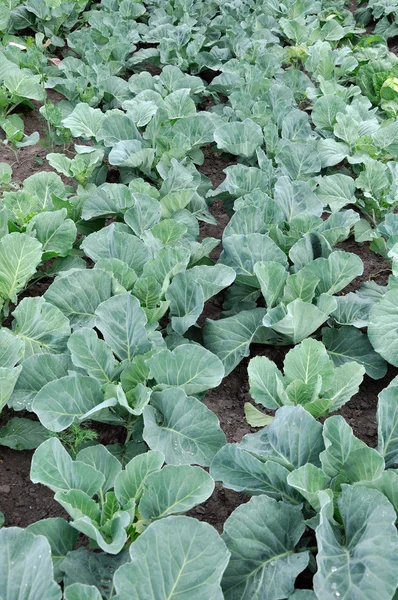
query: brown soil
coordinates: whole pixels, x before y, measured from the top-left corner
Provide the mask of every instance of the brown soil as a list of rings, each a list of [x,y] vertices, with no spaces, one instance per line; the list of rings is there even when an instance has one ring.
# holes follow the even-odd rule
[[[41,519],[56,516],[66,516],[63,510],[53,499],[53,492],[43,486],[32,484],[29,475],[32,451],[17,452],[0,446],[0,510],[5,514],[7,526],[24,526]],[[249,359],[245,359],[222,383],[218,388],[209,392],[204,400],[206,405],[217,415],[229,442],[237,442],[246,434],[253,431],[246,422],[244,415],[244,403],[251,400],[248,392],[247,365]],[[340,412],[353,428],[356,435],[370,445],[375,446],[377,442],[377,427],[375,418],[378,393],[398,374],[398,370],[391,367],[383,380],[375,381],[366,376],[359,392]],[[26,132],[39,131],[42,139],[39,145],[20,150],[18,163],[9,147],[0,144],[0,160],[12,164],[14,173],[13,180],[20,183],[35,172],[42,170],[51,170],[47,163],[39,164],[34,158],[43,159],[50,149],[45,147],[45,127],[36,109],[25,116]],[[207,521],[221,531],[225,520],[236,507],[248,500],[246,495],[223,489],[218,483],[214,492],[208,501],[195,508],[190,514],[201,520]],[[353,239],[339,245],[340,249],[358,254],[364,262],[364,274],[351,283],[345,291],[355,291],[363,281],[374,280],[378,283],[385,284],[390,271],[386,262],[372,252],[367,244],[357,244]],[[213,186],[217,187],[224,178],[223,170],[229,165],[220,154],[207,148],[205,152],[205,162],[199,170],[211,179]],[[201,238],[208,237],[222,238],[222,233],[229,219],[225,213],[221,201],[216,200],[210,210],[217,220],[218,226],[201,223]],[[251,347],[251,357],[260,354],[267,356],[281,366],[285,355],[289,348],[259,346]],[[207,303],[204,316],[200,320],[201,326],[205,318],[218,319],[222,308],[223,294],[221,293]],[[124,440],[121,429],[100,428],[100,442],[111,443]],[[43,280],[28,290],[27,295],[42,295],[49,283]],[[220,246],[212,256],[216,260],[220,251]],[[7,422],[3,415],[1,424]]]

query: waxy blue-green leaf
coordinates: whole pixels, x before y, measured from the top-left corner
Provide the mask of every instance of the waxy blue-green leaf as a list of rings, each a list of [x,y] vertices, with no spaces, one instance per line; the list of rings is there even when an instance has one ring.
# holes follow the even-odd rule
[[[254,153],[263,143],[263,135],[260,127],[250,119],[247,119],[242,122],[234,122],[226,123],[217,128],[214,132],[214,139],[218,148],[226,151],[232,154],[248,158],[250,158]]]
[[[190,97],[190,89],[184,88],[171,92],[164,100],[164,105],[169,119],[171,120],[183,118],[196,113],[196,107],[194,101]]]
[[[367,336],[353,326],[344,326],[337,329],[331,328],[326,328],[322,329],[322,340],[326,347],[329,354],[337,366],[353,361],[363,365],[368,375],[374,379],[379,379],[383,377],[387,370],[387,364],[383,358],[374,350]]]
[[[37,268],[40,263],[42,255],[42,244],[37,240],[24,233],[18,233],[14,232],[6,235],[0,241],[0,301],[5,301],[10,300],[15,303],[17,298],[17,294],[25,287],[31,276],[35,273]]]
[[[98,444],[99,445],[90,446],[81,450],[77,455],[75,459],[91,466],[104,475],[105,480],[102,486],[102,491],[104,494],[114,486],[115,479],[121,471],[121,465],[117,458],[116,458],[109,452],[105,446]]]
[[[338,96],[327,94],[317,99],[313,106],[313,109],[311,115],[312,120],[316,127],[329,131],[332,131],[335,124],[338,113],[345,113],[346,108],[346,104],[343,99]]]
[[[210,525],[185,516],[171,516],[151,524],[138,539],[130,547],[131,562],[119,568],[114,577],[114,584],[119,600],[130,600],[133,593],[135,600],[187,600],[202,600],[207,597],[216,600],[222,600],[223,596],[220,585],[221,577],[228,563],[229,553],[222,539]]]
[[[333,213],[338,211],[348,204],[356,204],[355,191],[355,180],[347,175],[339,174],[334,174],[322,177],[316,190],[317,196],[321,199],[324,204],[329,206]]]
[[[293,506],[262,495],[251,499],[248,503],[237,508],[225,522],[223,538],[232,555],[222,581],[225,600],[250,600],[264,598],[268,600],[277,600],[289,596],[294,590],[295,579],[307,566],[309,559],[309,551],[296,553],[296,546],[305,530],[305,523],[299,506]]]
[[[199,345],[184,344],[176,347],[173,351],[165,349],[157,353],[147,361],[152,376],[158,384],[164,387],[180,387],[184,390],[186,394],[197,394],[218,386],[221,382],[224,375],[224,368],[220,359],[211,352]]]
[[[314,305],[310,303],[304,302],[299,298],[288,304],[286,310],[284,309],[277,313],[270,312],[265,315],[262,322],[266,328],[271,328],[276,332],[282,335],[286,343],[290,343],[297,344],[316,331],[328,318],[328,313],[324,312]]]
[[[64,593],[64,600],[102,600],[102,597],[97,587],[84,584],[80,583],[75,583],[65,588]]]
[[[323,293],[334,294],[340,291],[356,277],[363,273],[363,265],[362,261],[357,255],[341,251],[335,251],[330,254],[328,258],[318,258],[305,268],[316,275],[320,280],[317,286],[316,290],[317,296]]]
[[[395,525],[396,514],[392,506],[380,492],[362,487],[355,487],[343,485],[342,496],[337,502],[344,528],[344,537],[340,528],[335,526],[328,516],[329,504],[333,501],[329,498],[322,496],[323,506],[320,515],[320,523],[316,530],[316,535],[318,546],[317,563],[318,569],[314,579],[314,589],[318,598],[333,600],[337,597],[348,598],[355,596],[359,600],[366,600],[376,597],[381,600],[392,600],[398,584],[398,536]]]
[[[67,340],[70,335],[70,327],[68,318],[55,306],[53,306],[50,302],[46,302],[44,297],[37,297],[33,298],[24,298],[18,305],[12,314],[14,318],[12,325],[12,333],[24,342],[24,359],[36,354],[59,354],[65,352]]]
[[[208,499],[214,489],[214,479],[201,467],[185,465],[168,465],[148,476],[145,482],[145,487],[139,505],[140,515],[147,520],[153,520],[173,514],[185,512]]]
[[[214,320],[207,319],[203,332],[205,346],[212,352],[219,357],[223,364],[225,369],[225,375],[228,375],[244,357],[249,355],[249,347],[258,329],[261,325],[265,313],[265,309],[257,308],[252,310],[242,311],[235,315],[224,319]]]
[[[87,220],[105,215],[111,215],[113,214],[122,216],[126,211],[134,206],[134,199],[131,191],[127,186],[120,184],[115,184],[105,183],[93,190],[88,190],[88,196],[84,203],[82,213],[82,218]]]
[[[104,301],[110,298],[112,291],[112,279],[111,275],[102,270],[93,269],[89,270],[84,270],[74,271],[57,278],[44,295],[45,300],[60,309],[64,315],[68,317],[72,328],[81,327],[90,327],[94,325],[96,316],[95,312],[98,306]]]
[[[124,262],[137,273],[141,272],[144,265],[151,257],[149,249],[142,241],[135,236],[123,231],[117,231],[116,224],[112,224],[96,232],[95,232],[86,237],[81,246],[87,256],[89,256],[92,260],[97,261],[102,258],[108,259],[112,258],[116,258]]]
[[[121,565],[130,560],[128,550],[123,551],[116,555],[112,555],[104,553],[96,553],[84,548],[80,548],[72,552],[69,552],[62,565],[64,573],[64,582],[65,586],[71,585],[75,583],[84,584],[97,587],[105,598],[111,598],[114,593],[114,587],[112,581],[114,572]]]
[[[53,567],[51,559],[51,551],[49,541],[42,535],[37,535],[16,527],[1,528],[0,533],[0,596],[9,600],[29,600],[33,598],[46,598],[46,600],[60,600],[62,596],[61,588],[54,580]]]
[[[83,421],[103,408],[117,404],[115,399],[104,400],[104,396],[102,392],[100,383],[95,379],[78,375],[70,375],[47,383],[38,393],[33,401],[32,409],[37,415],[44,426],[51,431],[57,432],[62,431],[76,423]]]
[[[195,398],[187,396],[182,390],[176,388],[152,393],[150,405],[144,408],[144,439],[151,449],[160,451],[164,455],[166,463],[178,465],[189,464],[197,464],[203,466],[210,466],[212,460],[217,451],[226,443],[225,435],[221,429],[217,417],[200,401]]]
[[[5,368],[12,367],[23,358],[24,348],[24,341],[16,337],[6,328],[0,328],[0,367]]]
[[[35,354],[24,360],[21,366],[22,370],[19,377],[8,405],[15,410],[32,410],[32,403],[38,392],[48,383],[68,375],[68,371],[74,367],[68,354],[49,354]]]
[[[43,254],[50,253],[53,255],[66,256],[72,248],[76,238],[77,230],[76,226],[72,220],[67,218],[67,210],[64,208],[58,211],[44,212],[34,216],[30,221],[27,227],[26,232],[32,237],[37,239],[42,245],[42,250]]]
[[[258,403],[270,409],[278,409],[282,404],[278,394],[278,389],[283,383],[283,376],[273,361],[264,356],[258,356],[250,360],[248,368],[249,390],[251,397]]]
[[[355,437],[351,428],[341,416],[334,416],[328,418],[325,422],[323,429],[323,435],[325,443],[325,449],[320,455],[323,471],[331,480],[331,488],[338,491],[342,483],[353,483],[363,481],[371,481],[379,478],[384,470],[385,465],[383,457],[374,449],[369,447],[362,441]]]
[[[96,326],[101,332],[106,343],[120,360],[126,359],[131,360],[135,355],[147,352],[151,347],[145,327],[146,321],[145,313],[142,309],[138,300],[132,294],[127,293],[118,295],[108,299],[97,307],[95,312],[96,318]]]
[[[224,487],[238,491],[242,491],[250,495],[265,494],[270,497],[279,500],[284,500],[292,504],[300,504],[300,495],[288,485],[287,480],[290,471],[285,467],[271,460],[265,463],[254,455],[235,444],[225,444],[215,456],[211,466],[210,474],[217,481],[221,481]]]
[[[319,454],[324,448],[324,442],[322,436],[322,425],[315,420],[303,407],[299,406],[294,407],[284,406],[277,411],[274,419],[270,425],[257,433],[245,435],[238,447],[253,454],[263,460],[269,460],[277,462],[291,471],[309,463],[320,466]]]
[[[288,278],[288,273],[285,266],[281,262],[269,261],[262,261],[254,264],[254,272],[259,282],[261,288],[261,292],[264,297],[268,309],[272,308],[278,304],[282,295],[285,284]]]
[[[16,383],[21,372],[22,366],[18,366],[16,367],[10,367],[8,368],[4,367],[0,368],[0,413],[2,410],[8,402],[13,392]]]
[[[112,381],[113,373],[117,363],[113,355],[112,350],[103,340],[99,339],[94,329],[82,328],[72,333],[68,341],[68,348],[71,353],[71,359],[76,366],[85,370],[87,374],[96,379],[103,385]]]
[[[125,469],[116,476],[114,486],[116,497],[123,506],[133,499],[138,503],[145,488],[147,478],[152,473],[160,470],[164,462],[164,455],[157,451],[151,450],[135,457],[126,465]]]
[[[9,419],[6,425],[0,429],[0,444],[8,447],[14,450],[29,450],[37,448],[44,440],[51,436],[51,433],[38,422],[30,419],[14,417]]]
[[[84,139],[95,138],[101,130],[105,116],[100,109],[94,109],[85,103],[78,103],[72,112],[62,122],[63,126],[69,129],[74,137],[83,137]]]
[[[68,553],[74,550],[78,537],[78,533],[64,518],[57,518],[49,518],[38,521],[28,526],[25,530],[37,535],[42,535],[46,537],[51,547],[51,554],[54,570],[54,577],[57,582],[63,579],[62,563]]]
[[[398,383],[396,377],[390,384],[390,385],[380,392],[379,397],[377,413],[378,433],[378,451],[385,458],[386,467],[391,467],[398,462]]]
[[[233,268],[238,275],[254,275],[254,265],[259,262],[266,261],[272,261],[281,263],[283,265],[287,266],[287,259],[285,254],[275,243],[269,236],[265,234],[254,233],[246,235],[231,235],[223,239],[223,251],[220,258],[221,263]]]
[[[375,303],[370,312],[370,322],[368,328],[368,333],[369,339],[374,349],[389,363],[398,366],[398,299],[396,290],[390,290],[384,295],[379,302]]]
[[[32,458],[30,477],[33,483],[40,483],[48,487],[55,492],[78,489],[92,496],[102,487],[105,477],[94,468],[80,461],[73,461],[58,439],[53,437],[41,444],[34,454]]]

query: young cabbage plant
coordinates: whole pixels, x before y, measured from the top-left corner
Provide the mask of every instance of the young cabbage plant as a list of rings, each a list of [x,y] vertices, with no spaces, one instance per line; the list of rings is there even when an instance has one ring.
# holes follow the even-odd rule
[[[33,482],[47,485],[55,494],[55,498],[68,513],[73,527],[93,540],[94,545],[111,554],[117,554],[139,536],[151,522],[171,515],[186,512],[207,499],[214,491],[214,482],[208,473],[200,467],[187,465],[172,465],[162,466],[165,458],[161,452],[151,450],[135,457],[125,465],[124,470],[118,459],[114,456],[102,445],[89,446],[78,453],[75,461],[71,458],[58,440],[54,438],[44,442],[35,452],[32,459],[31,478]]]
[[[339,409],[357,393],[365,372],[364,366],[354,362],[347,362],[340,366],[336,367],[323,344],[309,337],[287,353],[284,362],[283,375],[274,362],[263,356],[256,357],[250,361],[248,368],[250,394],[255,401],[269,409],[275,410],[284,405],[290,406],[301,405],[316,418],[326,415]]]
[[[398,585],[398,577],[394,567],[398,538],[395,526],[398,508],[395,491],[398,482],[396,471],[392,468],[397,460],[397,445],[392,432],[396,426],[397,383],[395,379],[380,395],[377,415],[379,436],[378,449],[373,449],[354,436],[351,428],[341,416],[328,417],[322,426],[301,406],[279,408],[271,424],[257,433],[246,435],[240,443],[225,445],[214,458],[210,472],[214,479],[222,482],[225,487],[254,496],[250,502],[239,507],[226,521],[223,538],[232,555],[222,583],[226,600],[238,597],[248,600],[259,592],[276,597],[293,597],[296,577],[309,566],[314,573],[314,597],[334,600],[340,596],[350,597],[354,590],[365,597],[370,584],[376,586],[381,570],[384,574],[383,599],[392,600]],[[381,555],[377,549],[380,544],[390,549]],[[377,525],[375,536],[372,531],[375,521]]]

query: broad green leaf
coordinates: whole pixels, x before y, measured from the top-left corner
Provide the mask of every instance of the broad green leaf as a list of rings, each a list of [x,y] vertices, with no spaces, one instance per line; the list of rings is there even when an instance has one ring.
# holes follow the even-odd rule
[[[219,358],[201,346],[189,344],[184,344],[177,347],[172,351],[165,349],[160,351],[150,358],[147,362],[150,368],[152,376],[159,385],[167,387],[177,386],[182,388],[186,394],[196,394],[218,386],[221,382],[224,375],[224,368]]]
[[[101,488],[105,479],[103,475],[90,466],[80,461],[73,461],[58,439],[54,437],[42,443],[33,455],[31,466],[30,477],[33,483],[40,483],[47,486],[54,492],[78,489],[92,496]]]
[[[283,176],[276,181],[274,189],[274,201],[280,209],[284,220],[290,222],[294,217],[298,217],[304,213],[316,216],[322,215],[322,203],[318,197],[313,193],[309,185],[303,181],[291,181],[289,177]]]
[[[82,450],[77,454],[76,459],[91,466],[104,475],[105,480],[102,486],[102,490],[104,494],[113,487],[116,476],[121,472],[121,466],[119,461],[109,452],[105,446],[98,444],[99,445],[90,446]]]
[[[287,483],[289,471],[286,467],[271,460],[265,463],[248,451],[246,451],[235,444],[226,444],[216,455],[211,466],[210,473],[214,480],[222,482],[223,486],[236,491],[242,491],[250,495],[265,494],[270,497],[279,500],[284,500],[292,504],[300,504],[300,496]]]
[[[110,274],[123,289],[122,291],[130,291],[133,287],[137,279],[137,275],[134,270],[129,267],[125,262],[115,258],[100,258],[94,266],[94,269],[98,268]]]
[[[250,403],[246,401],[244,408],[245,418],[248,424],[252,427],[263,427],[272,423],[273,417],[269,415],[265,414],[259,410]]]
[[[81,245],[86,255],[95,261],[102,259],[116,258],[124,262],[137,273],[141,272],[144,265],[151,257],[148,247],[139,239],[133,235],[116,229],[116,224],[112,224],[104,228],[87,236]]]
[[[385,458],[386,467],[390,467],[398,462],[398,388],[395,378],[388,387],[381,391],[379,397],[377,413],[378,431],[378,451]]]
[[[68,319],[62,313],[59,309],[48,302],[42,297],[24,298],[19,304],[12,314],[14,318],[12,326],[12,333],[24,342],[24,358],[28,358],[34,354],[63,353],[66,349],[67,340],[70,334],[70,328]]]
[[[42,244],[42,250],[43,254],[49,253],[61,256],[66,256],[72,248],[76,238],[77,230],[76,226],[72,220],[67,218],[67,210],[64,208],[58,211],[44,212],[37,215],[32,218],[27,227],[26,232]]]
[[[25,530],[37,535],[41,535],[46,537],[51,547],[51,554],[54,570],[54,577],[56,581],[61,581],[63,577],[62,565],[63,561],[68,553],[74,550],[78,537],[78,533],[64,518],[47,518],[29,525]]]
[[[248,368],[249,386],[249,392],[252,398],[258,403],[270,409],[278,409],[281,405],[281,401],[278,394],[278,390],[283,381],[283,376],[273,361],[264,356],[258,356],[250,360]]]
[[[364,366],[354,362],[348,362],[334,369],[334,375],[331,386],[324,395],[331,403],[329,411],[333,411],[338,410],[358,392],[364,376],[365,372]]]
[[[127,186],[120,184],[114,184],[106,183],[88,192],[88,197],[84,203],[82,213],[82,218],[87,220],[106,215],[124,215],[134,204],[134,199],[131,191]]]
[[[267,262],[272,261],[280,263],[286,267],[287,261],[285,253],[275,244],[268,235],[256,233],[245,235],[231,235],[223,239],[223,251],[220,258],[220,262],[231,267],[236,271],[237,275],[254,275],[254,265],[259,262]]]
[[[254,454],[263,460],[270,460],[275,461],[286,467],[290,471],[308,463],[320,466],[319,454],[324,448],[324,443],[322,437],[322,425],[315,420],[302,406],[291,407],[286,406],[277,410],[275,417],[271,424],[256,434],[249,434],[245,436],[239,446],[246,451]]]
[[[130,523],[131,518],[127,511],[121,512],[108,520],[102,528],[99,523],[100,519],[100,515],[99,506],[87,495],[78,490],[72,490],[68,492],[56,492],[55,499],[70,515],[73,519],[73,527],[93,540],[101,549],[110,554],[118,554],[123,548],[127,539],[126,528]],[[130,508],[134,511],[134,505]]]
[[[364,366],[367,374],[374,379],[379,379],[383,377],[387,370],[387,365],[383,358],[375,352],[366,335],[360,332],[357,328],[353,327],[344,326],[338,329],[328,328],[322,329],[322,340],[326,347],[329,354],[337,366],[353,361]]]
[[[131,600],[132,594],[136,600],[189,600],[202,600],[207,597],[216,600],[222,600],[223,596],[220,585],[221,578],[228,562],[229,554],[223,541],[214,529],[206,523],[184,516],[172,516],[151,524],[130,548],[131,562],[119,568],[114,577],[114,584],[119,600]]]
[[[283,303],[287,304],[299,298],[304,302],[312,302],[315,295],[316,288],[320,280],[316,275],[309,272],[305,269],[302,270],[290,275],[287,279],[283,292]]]
[[[134,201],[134,206],[126,211],[124,215],[124,220],[138,237],[142,236],[143,233],[158,223],[161,217],[161,207],[160,203],[157,199],[142,193],[134,193],[133,197]]]
[[[17,294],[25,287],[31,276],[35,273],[37,268],[40,263],[42,255],[42,244],[25,233],[18,233],[14,232],[6,235],[0,241],[0,299],[6,300],[10,300],[15,303],[17,298]]]
[[[13,392],[16,383],[21,372],[22,366],[18,366],[13,368],[0,368],[0,413],[8,402]]]
[[[279,165],[283,175],[295,179],[307,179],[312,175],[319,172],[322,167],[319,151],[318,150],[319,142],[314,140],[303,142],[291,142],[285,139],[281,149],[276,156],[276,161]]]
[[[37,448],[41,443],[51,435],[48,430],[39,423],[38,422],[23,418],[14,417],[9,420],[5,426],[0,429],[0,445],[6,446],[14,450],[29,450]]]
[[[319,491],[328,489],[330,480],[321,469],[312,464],[308,463],[290,473],[287,480],[289,485],[296,489],[311,505],[317,512],[320,510],[321,506],[318,495]]]
[[[328,258],[317,258],[314,262],[307,265],[306,269],[315,274],[320,279],[316,290],[317,296],[323,293],[334,294],[340,291],[356,277],[363,273],[363,265],[362,261],[357,255],[341,251],[335,251],[330,254]]]
[[[80,327],[89,327],[94,325],[96,316],[95,312],[98,306],[104,301],[110,298],[112,291],[112,276],[102,270],[92,269],[75,271],[57,278],[44,295],[45,300],[46,300],[58,308],[68,317],[73,328]]]
[[[34,174],[24,180],[23,185],[24,190],[35,197],[39,203],[40,210],[47,210],[53,208],[52,197],[54,195],[62,198],[65,193],[65,186],[60,176],[53,172],[47,172],[43,171]]]
[[[46,93],[40,80],[40,77],[31,73],[28,69],[19,69],[16,67],[10,72],[8,72],[4,75],[2,83],[12,95],[16,97],[27,98],[41,102],[45,102],[46,97]]]
[[[256,332],[261,325],[266,310],[260,308],[252,310],[242,311],[236,315],[224,319],[216,320],[207,319],[203,332],[205,346],[221,360],[225,369],[225,375],[228,375],[244,357],[249,355],[249,347]]]
[[[318,307],[312,304],[304,302],[300,299],[297,299],[287,305],[286,314],[279,320],[274,322],[266,314],[263,320],[264,327],[272,327],[273,330],[283,335],[288,343],[297,344],[313,333],[327,320],[328,314],[319,309]]]
[[[111,348],[118,358],[122,360],[126,359],[131,360],[135,355],[144,353],[151,348],[145,327],[146,321],[145,313],[142,309],[138,300],[132,294],[127,293],[115,296],[106,300],[95,309],[96,320],[95,325],[101,332],[106,343]]]
[[[85,103],[78,103],[72,112],[62,122],[63,126],[69,129],[74,137],[83,137],[84,139],[95,138],[102,128],[105,116],[100,109],[94,109]]]
[[[288,352],[285,358],[284,363],[285,385],[298,380],[314,388],[317,383],[318,377],[322,376],[322,390],[329,390],[333,377],[333,364],[327,353],[326,349],[322,343],[312,339],[307,339]]]
[[[139,505],[140,515],[147,520],[153,520],[173,514],[185,512],[208,499],[214,489],[214,482],[211,476],[201,467],[182,465],[177,466],[169,465],[147,476],[145,487]]]
[[[396,516],[393,508],[380,492],[360,487],[343,486],[342,496],[338,503],[339,510],[345,531],[345,536],[328,518],[328,505],[331,500],[327,500],[321,510],[320,523],[316,530],[318,546],[317,562],[318,568],[314,578],[314,590],[318,598],[329,600],[336,600],[336,593],[343,598],[349,598],[354,596],[360,600],[375,598],[382,600],[391,600],[398,585],[398,539],[395,523]]]
[[[160,451],[164,455],[166,463],[178,465],[189,464],[197,464],[203,466],[210,466],[212,460],[217,451],[227,442],[216,416],[200,401],[192,397],[187,397],[183,391],[176,388],[153,393],[151,397],[150,405],[144,408],[144,430],[143,437],[151,449]]]
[[[251,499],[248,503],[237,508],[227,520],[225,524],[223,538],[232,555],[222,581],[222,586],[226,600],[251,600],[255,598],[267,598],[267,600],[275,600],[289,596],[294,590],[295,579],[307,566],[309,559],[309,552],[296,553],[296,546],[305,530],[305,523],[299,506],[293,506],[262,495]]]
[[[80,583],[76,583],[67,587],[64,591],[64,600],[102,600],[102,597],[97,587],[93,586],[89,586],[85,584]]]
[[[80,548],[68,554],[61,565],[64,572],[64,582],[65,586],[71,585],[75,583],[79,583],[97,587],[100,591],[104,598],[110,599],[114,593],[114,587],[112,581],[114,572],[121,565],[129,560],[129,555],[127,550],[121,552],[115,556],[104,553],[95,553],[85,548]]]
[[[197,319],[203,311],[204,302],[224,288],[232,284],[235,278],[235,272],[231,268],[221,264],[211,266],[197,266],[175,276],[166,293],[166,298],[170,303],[170,314],[172,317],[172,326],[174,330],[183,335],[188,328],[195,323]]]
[[[316,127],[329,131],[332,131],[335,124],[338,113],[345,113],[346,109],[346,104],[343,99],[338,96],[326,94],[328,95],[322,96],[315,101],[311,115],[312,120]]]
[[[260,284],[262,294],[264,297],[268,309],[272,308],[278,304],[280,300],[286,281],[288,277],[288,273],[284,265],[278,262],[270,261],[265,262],[259,262],[254,265],[254,272]]]
[[[110,406],[116,403],[116,399],[105,400],[102,392],[100,383],[95,379],[78,375],[71,375],[49,382],[39,391],[34,400],[32,405],[32,409],[37,415],[44,426],[51,431],[58,432],[64,430],[74,423],[80,422],[86,419],[91,415],[105,407]]]
[[[10,331],[6,328],[2,328],[0,331],[0,367],[5,368],[12,367],[23,358],[24,348],[24,341],[12,335]]]
[[[44,536],[31,533],[16,527],[1,528],[0,533],[0,597],[9,600],[29,600],[33,598],[46,598],[46,600],[60,600],[62,596],[61,589],[54,579],[50,545]]]
[[[248,158],[250,158],[254,153],[263,143],[263,135],[260,127],[250,119],[247,119],[242,122],[230,122],[220,126],[214,132],[214,139],[218,148],[226,151],[232,154]]]
[[[38,392],[48,383],[68,375],[68,371],[73,367],[69,356],[65,354],[34,354],[23,361],[21,372],[8,405],[15,410],[32,410],[32,403]]]
[[[398,367],[398,331],[397,327],[398,321],[398,298],[395,290],[391,290],[384,295],[379,302],[375,303],[370,312],[370,322],[368,328],[368,333],[369,339],[374,349],[386,360],[391,364]]]
[[[166,96],[164,100],[165,109],[170,120],[179,119],[196,113],[196,107],[194,101],[190,97],[190,89],[179,89]]]
[[[113,355],[112,350],[103,340],[99,339],[94,329],[82,328],[72,333],[68,341],[68,348],[71,353],[71,357],[73,362],[76,366],[85,370],[90,376],[95,378],[103,385],[112,381],[113,373],[117,363]]]
[[[320,456],[324,473],[332,480],[331,485],[332,489],[338,490],[342,483],[353,483],[361,481],[369,481],[374,480],[381,476],[384,469],[384,461],[382,456],[374,449],[369,447],[362,441],[355,437],[351,428],[341,416],[334,416],[328,418],[325,422],[323,430],[323,435],[325,442],[325,449]]]
[[[128,463],[123,471],[116,476],[114,486],[116,497],[122,505],[127,504],[132,498],[138,503],[144,490],[148,476],[152,473],[160,470],[163,464],[164,460],[163,454],[157,451],[152,450],[135,457]]]

